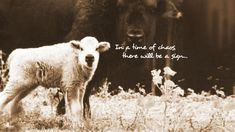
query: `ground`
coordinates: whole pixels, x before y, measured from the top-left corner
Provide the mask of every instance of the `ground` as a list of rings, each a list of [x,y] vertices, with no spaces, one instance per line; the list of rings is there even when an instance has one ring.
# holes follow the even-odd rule
[[[180,132],[185,131],[189,132],[200,131],[212,131],[221,132],[226,131],[231,132],[235,131],[235,99],[233,96],[225,97],[220,97],[217,95],[208,95],[208,93],[196,94],[191,91],[191,94],[185,97],[177,96],[170,96],[164,95],[160,97],[149,95],[142,95],[139,93],[135,93],[131,90],[127,92],[122,91],[117,95],[111,96],[104,90],[90,97],[91,105],[91,112],[92,114],[91,119],[87,120],[84,124],[75,126],[63,116],[56,116],[55,111],[55,107],[58,102],[53,96],[56,92],[53,90],[49,90],[39,87],[22,101],[21,107],[22,107],[19,117],[15,118],[9,122],[7,115],[0,119],[0,130],[14,130],[20,131],[18,130],[33,132],[48,132],[57,131],[61,132],[72,131],[144,131],[152,132],[150,131],[168,131],[172,132],[175,131]]]

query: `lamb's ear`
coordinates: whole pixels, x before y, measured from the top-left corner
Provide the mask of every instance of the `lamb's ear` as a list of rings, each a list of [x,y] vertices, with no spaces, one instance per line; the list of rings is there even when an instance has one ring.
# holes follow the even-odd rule
[[[73,40],[71,41],[70,42],[70,43],[73,48],[80,49],[80,42],[78,41]]]
[[[107,51],[110,47],[110,43],[108,42],[100,42],[99,45],[100,46],[96,49],[101,53]]]

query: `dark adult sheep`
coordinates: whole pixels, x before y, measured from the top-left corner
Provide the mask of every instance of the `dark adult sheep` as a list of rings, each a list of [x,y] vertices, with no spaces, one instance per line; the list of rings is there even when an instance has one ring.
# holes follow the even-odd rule
[[[84,94],[87,84],[92,78],[97,67],[99,59],[99,53],[106,51],[110,48],[110,44],[107,42],[98,42],[96,38],[92,37],[84,37],[81,41],[77,41],[73,40],[67,43],[62,43],[49,46],[45,46],[37,48],[19,49],[14,50],[10,55],[8,59],[9,75],[9,80],[6,85],[5,89],[0,94],[0,111],[2,111],[6,104],[13,100],[13,103],[10,108],[10,116],[16,114],[16,110],[18,102],[38,86],[40,85],[44,87],[60,87],[65,94],[66,106],[66,111],[69,118],[76,121],[80,121],[82,117],[83,104],[83,100]]]

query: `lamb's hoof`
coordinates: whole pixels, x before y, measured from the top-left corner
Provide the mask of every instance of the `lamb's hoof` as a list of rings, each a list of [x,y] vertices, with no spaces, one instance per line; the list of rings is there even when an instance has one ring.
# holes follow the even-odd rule
[[[19,127],[16,127],[18,126],[11,124],[13,123],[8,122],[2,125],[4,126],[1,126],[0,131],[4,131],[11,132],[19,131]]]
[[[7,116],[6,112],[0,111],[0,118],[3,118]]]

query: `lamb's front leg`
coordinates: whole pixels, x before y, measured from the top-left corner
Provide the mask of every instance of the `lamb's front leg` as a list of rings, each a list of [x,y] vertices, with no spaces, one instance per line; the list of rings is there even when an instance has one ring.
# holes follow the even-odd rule
[[[84,92],[83,87],[81,91],[81,87],[69,87],[71,88],[67,88],[67,91],[65,95],[66,97],[65,96],[66,102],[66,113],[68,118],[72,121],[76,123],[81,123],[83,120],[83,115],[82,117],[83,109],[83,105],[82,101],[83,101]]]

